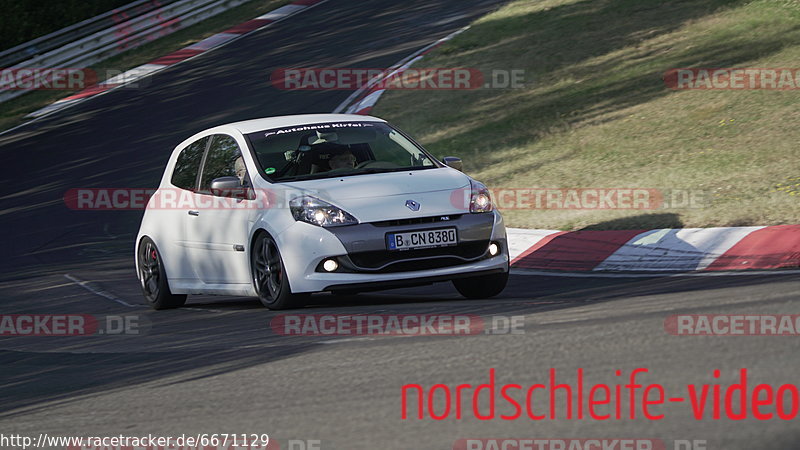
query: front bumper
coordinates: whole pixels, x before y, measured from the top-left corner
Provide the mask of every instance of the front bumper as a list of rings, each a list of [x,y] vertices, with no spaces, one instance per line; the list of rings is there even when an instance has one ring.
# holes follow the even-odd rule
[[[368,290],[373,283],[375,288],[382,286],[399,287],[421,284],[418,280],[445,281],[480,272],[492,273],[508,271],[509,260],[505,229],[501,215],[496,212],[482,214],[469,214],[387,222],[370,223],[327,229],[300,222],[295,223],[277,237],[292,292],[316,292],[341,289]],[[386,233],[454,227],[458,228],[459,246],[401,252],[386,250]],[[318,270],[321,262],[329,258],[336,258],[341,264],[341,270],[330,273]],[[498,243],[501,250],[497,256],[488,255],[487,249],[490,242]]]

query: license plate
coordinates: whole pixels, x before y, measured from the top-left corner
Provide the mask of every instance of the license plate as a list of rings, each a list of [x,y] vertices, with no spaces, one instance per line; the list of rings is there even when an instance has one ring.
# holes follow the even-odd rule
[[[390,250],[401,250],[426,248],[456,245],[458,241],[457,236],[456,228],[444,228],[446,229],[426,230],[398,233],[391,233],[387,234],[387,248]]]

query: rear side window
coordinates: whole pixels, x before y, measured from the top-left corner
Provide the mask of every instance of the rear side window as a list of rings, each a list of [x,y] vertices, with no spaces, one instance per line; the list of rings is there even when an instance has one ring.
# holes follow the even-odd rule
[[[244,184],[247,179],[247,175],[240,149],[236,141],[233,137],[226,135],[215,135],[209,149],[201,175],[200,192],[205,193],[210,193],[210,189],[211,183],[214,179],[224,177],[238,177]]]
[[[209,137],[205,137],[189,145],[182,151],[177,160],[171,179],[172,184],[182,189],[191,190],[195,190],[197,177],[203,156]]]

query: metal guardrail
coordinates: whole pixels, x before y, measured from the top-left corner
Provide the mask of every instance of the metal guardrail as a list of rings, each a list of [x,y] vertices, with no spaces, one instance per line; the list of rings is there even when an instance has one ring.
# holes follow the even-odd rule
[[[174,0],[167,4],[162,0],[143,0],[126,6],[142,7],[148,2],[158,2],[162,5],[131,18],[87,35],[74,29],[58,36],[70,36],[84,34],[84,36],[6,67],[11,69],[20,68],[86,68],[103,60],[194,24],[246,2],[250,0]],[[0,91],[0,103],[28,92],[23,90]],[[107,23],[102,19],[88,19],[88,27],[94,27],[98,23]],[[57,42],[57,32],[49,35],[48,42]],[[39,44],[32,42],[21,45],[30,50]],[[15,50],[16,54],[24,50]],[[11,53],[6,57],[11,58]]]
[[[177,0],[138,0],[131,3],[77,23],[0,52],[0,67],[6,67],[10,66],[90,35],[94,33],[114,26],[173,2]]]

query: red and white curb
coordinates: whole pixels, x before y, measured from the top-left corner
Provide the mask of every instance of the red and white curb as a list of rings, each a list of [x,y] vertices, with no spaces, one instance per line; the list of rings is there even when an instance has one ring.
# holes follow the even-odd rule
[[[218,48],[241,36],[263,28],[328,0],[296,0],[291,3],[248,21],[242,23],[204,39],[196,43],[132,69],[96,85],[87,88],[73,95],[57,101],[25,116],[31,118],[39,118],[55,111],[63,109],[95,96],[132,83],[140,79],[192,58],[213,49]]]
[[[341,113],[367,115],[371,112],[374,106],[386,90],[380,82],[401,72],[407,69],[426,55],[441,45],[467,30],[469,25],[415,52],[382,72],[352,94],[341,104],[332,113]]]
[[[800,225],[780,225],[776,226],[696,228],[617,231],[576,231],[570,232],[547,230],[508,229],[509,244],[513,269],[579,272],[654,272],[733,271],[749,269],[775,269],[800,268]]]
[[[762,227],[732,227],[610,231],[579,231],[569,232],[549,230],[507,229],[512,268],[529,272],[538,271],[569,273],[668,273],[737,271],[748,269],[775,269],[800,268],[800,224]],[[383,72],[354,93],[333,112],[368,115],[385,91],[378,82],[409,67],[436,48],[469,28],[466,27],[414,53]]]

